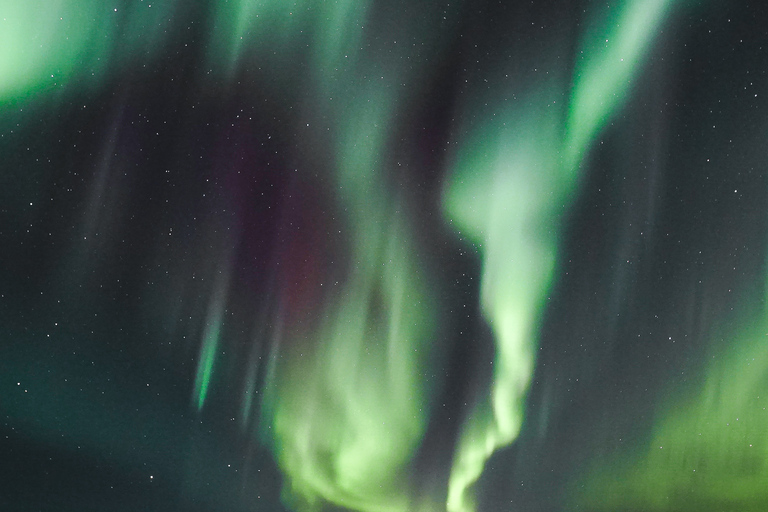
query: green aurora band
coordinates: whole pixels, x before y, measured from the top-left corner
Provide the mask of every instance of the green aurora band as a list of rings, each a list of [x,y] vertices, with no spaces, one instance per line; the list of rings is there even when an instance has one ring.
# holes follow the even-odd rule
[[[495,451],[510,444],[518,435],[522,423],[525,394],[533,371],[537,324],[552,280],[558,247],[557,242],[563,216],[576,192],[581,161],[595,137],[624,103],[631,89],[632,79],[642,68],[643,58],[672,2],[668,0],[635,0],[621,3],[595,17],[581,44],[580,59],[576,64],[564,136],[560,135],[561,117],[553,106],[561,96],[565,85],[552,79],[534,84],[524,110],[510,112],[502,126],[482,126],[460,147],[445,198],[445,217],[479,248],[483,256],[481,308],[497,340],[490,399],[479,403],[466,422],[457,449],[449,484],[447,508],[450,512],[469,512],[476,508],[470,489],[480,476],[487,460]]]
[[[691,512],[705,510],[737,510],[747,512],[763,511],[768,500],[768,402],[768,346],[765,342],[768,324],[765,317],[744,323],[750,327],[737,335],[727,334],[721,337],[732,341],[723,348],[713,350],[704,370],[703,386],[694,392],[681,389],[668,393],[647,443],[642,446],[616,454],[615,460],[595,460],[594,466],[574,488],[572,500],[575,506],[599,512],[641,510],[652,512]]]

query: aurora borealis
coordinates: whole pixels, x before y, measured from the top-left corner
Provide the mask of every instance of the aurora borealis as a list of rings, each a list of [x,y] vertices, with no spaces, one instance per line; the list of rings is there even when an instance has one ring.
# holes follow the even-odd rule
[[[237,512],[762,511],[768,507],[768,326],[765,300],[768,253],[767,109],[768,8],[751,1],[669,0],[474,2],[210,0],[0,1],[0,469],[0,510]]]

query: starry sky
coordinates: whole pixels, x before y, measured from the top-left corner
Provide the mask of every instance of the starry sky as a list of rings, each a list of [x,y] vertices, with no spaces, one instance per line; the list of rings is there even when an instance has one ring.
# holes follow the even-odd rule
[[[768,209],[768,7],[759,1],[669,0],[428,1],[424,0],[0,0],[0,509],[12,511],[347,512],[764,512],[768,506]]]

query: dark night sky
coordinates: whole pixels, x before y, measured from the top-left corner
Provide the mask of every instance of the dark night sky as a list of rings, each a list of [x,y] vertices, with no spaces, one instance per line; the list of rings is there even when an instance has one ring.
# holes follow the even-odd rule
[[[207,0],[188,5],[177,0],[65,0],[55,5],[38,0],[0,3],[0,446],[0,510],[15,511],[383,512],[762,511],[768,507],[768,325],[765,314],[768,94],[768,10],[760,2],[697,0],[474,2]]]

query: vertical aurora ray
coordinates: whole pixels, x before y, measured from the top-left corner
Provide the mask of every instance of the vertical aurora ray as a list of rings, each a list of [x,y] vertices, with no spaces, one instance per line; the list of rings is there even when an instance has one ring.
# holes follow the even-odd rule
[[[656,36],[667,13],[675,0],[630,0],[616,6],[609,6],[594,21],[591,28],[586,31],[574,70],[574,85],[568,115],[564,151],[564,165],[572,170],[578,168],[593,139],[600,132],[611,117],[625,102],[632,87],[632,81],[643,62],[643,57]]]
[[[215,289],[210,300],[203,337],[201,343],[193,391],[193,402],[198,412],[202,410],[208,396],[213,375],[214,368],[218,352],[230,278],[231,269],[228,265],[224,270],[219,271],[216,278]]]
[[[270,87],[276,87],[275,91],[286,92],[281,86],[291,87],[300,74],[298,66],[285,66],[286,61],[300,61],[306,58],[312,64],[309,68],[311,81],[328,92],[335,80],[348,78],[347,73],[350,65],[356,63],[359,54],[362,31],[371,2],[346,0],[335,2],[318,2],[310,0],[289,3],[273,0],[234,0],[226,2],[216,2],[212,12],[214,21],[208,57],[209,65],[216,70],[217,77],[222,75],[231,80],[236,73],[255,64],[259,69],[268,63],[271,71]],[[263,44],[268,39],[271,44]]]
[[[253,58],[254,53],[263,58],[273,52],[266,49],[280,48],[280,53],[296,48],[295,29],[303,23],[303,15],[306,11],[306,2],[288,4],[273,0],[235,0],[231,2],[216,2],[213,9],[214,29],[210,46],[210,64],[218,68],[217,72],[231,78],[246,56]],[[274,45],[261,45],[255,44],[266,36],[276,40]]]
[[[194,386],[194,393],[197,410],[200,411],[203,407],[208,394],[218,347],[221,325],[220,315],[212,320],[212,323],[207,326],[201,347],[197,371]]]
[[[595,16],[582,44],[565,116],[552,107],[567,85],[554,81],[535,83],[525,107],[507,114],[506,123],[491,123],[467,131],[475,133],[459,149],[444,199],[445,214],[448,220],[481,251],[483,259],[481,309],[493,332],[497,344],[489,399],[478,404],[465,422],[457,447],[449,483],[447,509],[451,512],[466,512],[476,509],[470,488],[479,478],[488,459],[495,451],[514,442],[522,425],[525,394],[532,374],[538,323],[556,264],[557,244],[563,216],[576,191],[581,162],[593,140],[625,102],[633,78],[642,68],[642,57],[657,33],[664,16],[672,2],[668,0],[634,0],[610,6],[618,17]],[[563,116],[566,120],[564,135],[560,128]]]

